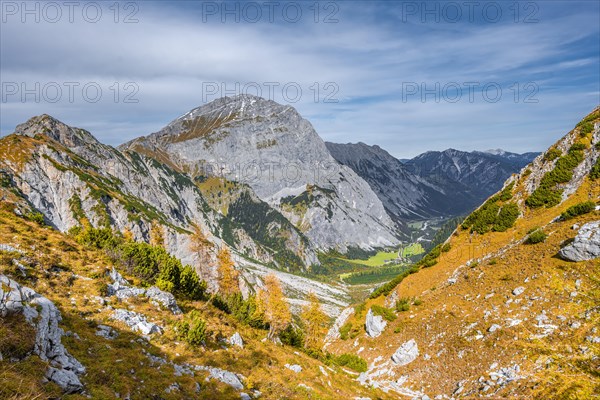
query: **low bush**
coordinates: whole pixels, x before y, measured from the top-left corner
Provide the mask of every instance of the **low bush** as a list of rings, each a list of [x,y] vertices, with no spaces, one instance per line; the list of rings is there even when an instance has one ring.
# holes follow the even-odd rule
[[[489,199],[479,208],[472,213],[462,222],[462,229],[469,229],[473,232],[484,234],[490,231],[503,232],[512,227],[516,221],[520,213],[517,204],[512,202],[504,204],[501,203],[512,199],[512,195],[513,183],[494,196]]]
[[[335,359],[335,363],[340,366],[344,366],[349,368],[357,372],[367,372],[367,362],[361,357],[354,354],[346,353],[342,354]]]
[[[31,211],[26,214],[25,213],[25,218],[30,221],[34,222],[42,226],[46,225],[45,224],[45,219],[43,214],[39,212]]]
[[[569,153],[559,158],[553,170],[546,173],[541,179],[539,187],[527,198],[525,202],[527,206],[533,209],[543,207],[552,207],[560,203],[563,190],[557,187],[560,184],[569,182],[572,178],[574,169],[583,161],[584,157],[583,152],[579,145],[575,144],[569,149]]]
[[[156,285],[163,290],[167,290],[179,297],[195,300],[203,299],[206,289],[206,283],[199,278],[192,266],[183,266],[180,260],[170,254],[162,247],[140,242],[132,242],[124,240],[123,236],[115,233],[109,228],[95,228],[89,225],[69,231],[79,243],[91,247],[104,250],[114,263],[123,267],[143,281],[147,285]]]
[[[551,148],[544,154],[543,159],[544,161],[549,162],[547,161],[552,161],[562,156],[562,152],[560,149],[556,148]]]
[[[545,241],[548,235],[544,233],[544,232],[540,230],[536,230],[528,236],[526,240],[525,239],[525,244],[537,244]]]
[[[298,348],[303,348],[305,339],[304,332],[298,327],[294,326],[290,324],[280,333],[279,338],[283,344]]]
[[[596,203],[592,201],[585,202],[579,203],[570,207],[564,212],[561,215],[561,219],[568,220],[595,210]]]
[[[381,316],[386,320],[392,322],[390,321],[394,321],[397,317],[396,316],[392,310],[382,306],[376,305],[374,305],[370,307],[373,313],[373,314]]]
[[[208,337],[208,332],[206,323],[197,311],[193,311],[186,316],[183,320],[177,323],[176,328],[177,333],[180,340],[184,340],[191,345],[196,346],[203,345]]]
[[[396,301],[395,307],[396,311],[400,312],[404,312],[409,310],[410,308],[410,299],[406,298],[400,298],[400,299]]]
[[[595,180],[599,179],[600,177],[600,157],[599,157],[594,165],[591,170],[589,175],[590,179]]]

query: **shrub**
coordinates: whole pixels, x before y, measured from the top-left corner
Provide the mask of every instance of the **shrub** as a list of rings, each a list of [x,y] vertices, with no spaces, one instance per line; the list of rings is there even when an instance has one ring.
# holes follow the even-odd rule
[[[570,147],[569,152],[576,151],[582,151],[586,149],[588,147],[584,144],[579,142],[577,143],[575,143]]]
[[[45,224],[45,219],[43,214],[39,212],[36,212],[32,211],[25,214],[25,218],[30,221],[34,222],[42,226],[46,225]]]
[[[360,372],[367,372],[367,363],[364,359],[357,355],[348,353],[346,353],[339,356],[335,359],[336,364],[340,366],[345,366],[355,371]]]
[[[564,212],[560,215],[563,220],[568,220],[595,210],[596,204],[592,201],[586,201],[588,202],[579,203],[570,207]]]
[[[95,228],[88,224],[82,229],[75,229],[70,232],[78,242],[87,246],[103,250],[107,253],[114,263],[122,266],[149,285],[157,285],[160,289],[168,291],[179,297],[195,300],[203,299],[206,289],[206,282],[202,281],[191,266],[183,266],[180,260],[168,253],[163,247],[155,246],[141,242],[132,242],[124,240],[122,236],[114,234],[110,228]]]
[[[593,126],[592,122],[586,122],[581,125],[580,135],[583,136],[581,137],[585,136],[593,131]]]
[[[417,299],[414,300],[413,303],[415,306],[419,306],[423,304],[423,301],[417,298]]]
[[[450,243],[447,243],[443,244],[443,245],[441,249],[442,252],[449,252],[451,249],[451,245]]]
[[[393,321],[397,318],[395,314],[394,314],[392,310],[382,306],[376,305],[372,305],[371,309],[375,315],[377,315],[382,316],[385,320],[389,321]]]
[[[396,301],[395,307],[396,311],[400,312],[404,312],[409,310],[410,308],[410,300],[407,298],[400,298],[400,299]]]
[[[387,296],[393,289],[401,283],[404,278],[411,274],[415,273],[419,271],[419,263],[408,270],[405,271],[390,281],[379,287],[374,290],[369,297],[373,299],[383,295]]]
[[[351,322],[347,322],[339,329],[340,337],[343,340],[347,340],[349,336],[349,334],[352,328],[352,324]]]
[[[303,348],[304,340],[304,332],[298,327],[294,326],[290,324],[278,335],[282,343],[294,347],[299,348]]]
[[[595,180],[599,179],[600,177],[600,157],[599,157],[594,165],[591,170],[589,175],[590,179]]]
[[[512,199],[512,190],[515,184],[513,182],[499,193],[493,196],[489,199],[479,208],[472,213],[462,222],[462,229],[469,229],[480,234],[484,234],[490,231],[496,231],[501,232],[505,231],[513,226],[520,213],[518,207],[515,203],[509,203],[502,205],[501,202],[505,202]]]
[[[201,280],[198,275],[192,267],[187,265],[180,270],[179,279],[179,287],[176,287],[176,291],[183,296],[188,298],[192,300],[199,300],[203,298],[207,288],[206,282]]]
[[[205,322],[197,311],[194,311],[189,314],[181,321],[176,324],[176,329],[179,339],[184,340],[191,345],[196,346],[204,344],[208,335],[207,326]]]
[[[562,152],[560,149],[556,148],[551,148],[544,154],[543,159],[545,162],[552,161],[562,156]]]
[[[513,203],[508,203],[503,206],[500,210],[496,218],[492,227],[492,230],[498,232],[503,232],[512,227],[516,221],[520,214],[517,204]]]
[[[582,150],[577,145],[573,145],[567,155],[560,157],[556,163],[554,169],[546,173],[541,179],[539,187],[527,198],[525,202],[527,206],[534,209],[544,206],[550,208],[560,203],[563,190],[556,186],[560,184],[569,182],[572,178],[574,169],[583,161],[584,157]]]
[[[540,230],[535,231],[529,235],[525,241],[526,244],[535,244],[543,242],[546,240],[547,236],[544,232]]]

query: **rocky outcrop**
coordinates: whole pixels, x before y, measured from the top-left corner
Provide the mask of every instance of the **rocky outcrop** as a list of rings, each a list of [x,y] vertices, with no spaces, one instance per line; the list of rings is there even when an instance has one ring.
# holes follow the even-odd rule
[[[559,255],[564,259],[576,262],[594,259],[600,257],[600,220],[583,225],[579,230],[573,242],[560,250]]]
[[[419,354],[419,350],[416,342],[413,338],[400,346],[392,356],[392,360],[396,365],[401,366],[408,364],[412,362],[417,358]]]
[[[162,333],[162,328],[158,325],[148,321],[146,317],[142,314],[127,310],[123,309],[115,309],[112,315],[112,319],[122,322],[128,326],[134,331],[140,332],[144,335],[149,335],[157,333]]]
[[[64,331],[58,326],[62,318],[60,312],[54,303],[29,288],[20,285],[4,275],[0,275],[0,316],[5,316],[14,313],[23,313],[28,323],[35,327],[36,333],[34,352],[44,361],[50,363],[45,377],[59,386],[66,392],[71,393],[80,391],[84,388],[79,378],[85,371],[85,367],[67,351],[61,342]]]
[[[122,299],[144,295],[149,298],[154,305],[161,306],[167,309],[176,315],[182,313],[180,308],[178,306],[175,297],[171,293],[163,291],[154,286],[147,289],[140,288],[130,285],[114,267],[109,274],[111,279],[113,280],[113,283],[107,285],[108,293],[109,296],[115,296]]]
[[[237,390],[242,390],[244,387],[239,377],[235,374],[229,371],[228,371],[213,367],[199,366],[192,367],[197,371],[208,371],[210,379],[214,379],[226,384]]]
[[[344,309],[336,319],[326,335],[325,342],[330,342],[339,338],[340,334],[339,330],[346,322],[350,316],[355,313],[354,307],[349,307]]]
[[[96,335],[104,338],[110,340],[112,340],[119,336],[118,335],[118,334],[115,330],[108,326],[104,325],[98,325],[97,328]]]
[[[170,292],[163,291],[158,288],[153,286],[146,290],[145,295],[150,299],[152,303],[156,305],[160,305],[170,311],[175,315],[183,313],[178,306],[175,297]]]
[[[376,315],[373,312],[370,308],[366,317],[365,323],[365,327],[367,335],[373,338],[380,336],[387,324],[387,323],[382,316]]]

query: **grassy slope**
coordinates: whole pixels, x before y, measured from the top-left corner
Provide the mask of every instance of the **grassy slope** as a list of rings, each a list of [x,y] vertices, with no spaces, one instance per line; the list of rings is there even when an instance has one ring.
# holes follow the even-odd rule
[[[600,212],[593,212],[565,222],[549,223],[573,204],[600,198],[600,181],[593,182],[586,178],[576,193],[563,203],[555,207],[534,210],[526,209],[513,228],[506,231],[479,235],[460,230],[451,237],[452,249],[443,254],[437,264],[407,277],[396,289],[401,297],[419,297],[424,303],[419,306],[412,306],[410,311],[399,313],[399,317],[386,328],[386,340],[372,339],[360,334],[356,348],[352,340],[336,342],[327,349],[341,353],[365,347],[361,355],[370,362],[378,356],[390,357],[400,345],[410,339],[417,340],[421,356],[409,365],[396,368],[398,376],[406,374],[410,377],[406,386],[423,390],[432,397],[441,393],[451,394],[459,380],[468,379],[467,388],[482,387],[475,382],[480,376],[489,377],[486,373],[494,362],[505,368],[517,362],[526,378],[511,384],[496,394],[500,396],[523,395],[538,398],[582,399],[600,395],[600,346],[585,340],[600,323],[598,308],[600,301],[600,262],[596,260],[574,263],[559,259],[556,255],[565,242],[576,235],[571,226],[600,219]],[[554,333],[544,338],[536,337],[540,332],[535,318],[545,311],[552,323],[559,327]],[[549,236],[545,243],[534,245],[520,244],[529,231],[540,226]],[[383,304],[384,298],[368,301],[362,312],[352,318],[353,325],[362,326],[366,312],[372,304]],[[524,294],[515,297],[511,292],[518,286],[526,287]],[[503,328],[491,334],[486,330],[495,322]],[[522,319],[519,325],[506,327],[509,318]],[[521,181],[515,189],[515,193],[524,193]],[[466,262],[479,259],[479,263],[467,268]],[[455,285],[448,282],[450,277],[457,277]],[[483,334],[483,339],[475,339],[476,334]],[[431,360],[425,360],[423,354],[431,356]],[[574,321],[581,325],[570,327]]]
[[[262,341],[267,331],[256,330],[243,325],[203,302],[179,302],[185,313],[198,308],[207,321],[212,335],[207,347],[193,348],[176,340],[172,325],[182,317],[159,309],[142,298],[120,302],[113,298],[109,304],[116,308],[129,308],[148,315],[149,319],[165,327],[165,333],[146,343],[124,326],[109,319],[110,311],[94,301],[103,283],[108,282],[104,272],[111,265],[103,254],[84,248],[69,238],[50,228],[42,227],[14,216],[11,203],[3,202],[0,208],[0,243],[11,244],[25,250],[31,262],[27,278],[20,278],[11,262],[13,255],[0,252],[0,273],[6,273],[55,302],[63,314],[62,329],[78,333],[79,341],[72,336],[63,338],[63,342],[69,351],[87,367],[87,373],[82,380],[92,398],[115,398],[115,393],[130,394],[132,399],[150,398],[154,393],[164,398],[239,398],[239,394],[227,386],[213,380],[205,382],[204,375],[174,377],[172,366],[153,367],[141,349],[181,363],[215,366],[245,375],[245,387],[259,389],[265,398],[349,398],[359,395],[374,397],[382,394],[359,386],[348,374],[337,368],[326,377],[319,370],[321,363],[291,348]],[[40,382],[47,366],[34,355],[20,362],[0,361],[0,398],[45,398],[55,396],[59,393],[55,385]],[[245,349],[224,349],[216,343],[218,338],[231,336],[235,331],[239,331],[246,342]],[[120,334],[113,342],[94,335],[98,324],[112,325]],[[4,333],[23,329],[23,323],[3,319],[1,325]],[[300,364],[304,369],[296,375],[283,367],[285,363]],[[181,392],[168,394],[163,391],[175,381],[181,386]],[[297,386],[301,383],[312,386],[313,392]],[[51,266],[61,266],[61,272],[50,272]],[[196,382],[203,388],[199,394],[195,393]],[[80,395],[69,395],[66,399],[85,398]]]

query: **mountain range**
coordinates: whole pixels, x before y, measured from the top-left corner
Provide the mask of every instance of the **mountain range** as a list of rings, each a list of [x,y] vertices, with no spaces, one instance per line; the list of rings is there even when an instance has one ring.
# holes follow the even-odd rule
[[[531,153],[517,154],[503,151],[487,152],[466,152],[450,149],[440,152],[426,152],[412,159],[400,161],[378,146],[370,146],[363,143],[353,144],[337,144],[327,142],[327,146],[334,158],[339,162],[351,168],[360,176],[366,180],[381,200],[391,217],[400,223],[413,220],[425,220],[438,217],[449,218],[467,214],[502,186],[504,181],[532,161],[540,153]]]
[[[9,319],[0,328],[0,361],[12,380],[24,375],[31,386],[53,398],[64,392],[85,396],[85,386],[95,396],[145,398],[153,391],[166,398],[278,398],[323,397],[426,398],[437,396],[553,396],[548,383],[556,382],[557,393],[590,396],[597,392],[597,327],[598,200],[600,113],[598,108],[543,154],[516,154],[495,150],[485,152],[433,151],[402,162],[377,146],[325,143],[307,120],[291,107],[250,95],[217,100],[184,114],[159,131],[114,148],[101,143],[88,131],[70,126],[48,115],[33,117],[0,140],[0,317]],[[353,289],[341,280],[342,273],[369,270],[354,263],[378,251],[405,244],[418,223],[444,220],[466,215],[455,231],[419,261],[392,266],[396,278],[382,285],[365,284]],[[265,322],[253,318],[261,309],[255,301],[271,283],[274,274],[297,321],[275,338],[265,334]],[[305,348],[302,335],[314,333],[302,322],[315,298],[326,319],[335,318],[323,349]],[[205,297],[190,294],[189,267],[207,285]],[[5,385],[0,394],[23,396],[23,389]],[[186,336],[190,346],[181,343],[182,332],[196,331],[203,339]],[[40,387],[39,374],[59,386]],[[36,340],[31,343],[14,333],[22,330]],[[240,296],[226,297],[232,285],[240,289]],[[223,270],[228,266],[236,269],[226,281]]]

